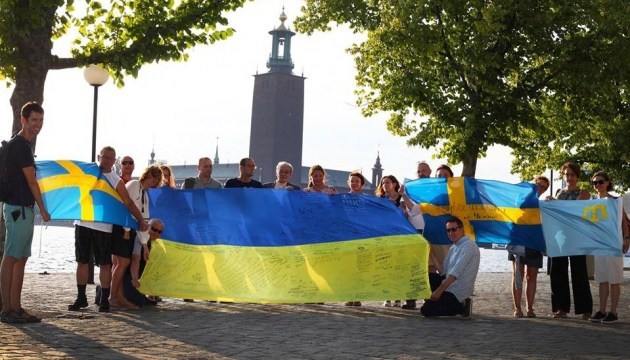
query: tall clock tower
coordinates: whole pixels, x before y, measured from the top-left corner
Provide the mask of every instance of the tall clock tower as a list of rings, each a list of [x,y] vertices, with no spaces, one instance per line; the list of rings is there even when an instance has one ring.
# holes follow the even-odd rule
[[[292,164],[294,169],[291,182],[299,184],[301,179],[303,135],[304,93],[304,77],[293,74],[294,65],[291,56],[291,39],[296,34],[285,26],[286,16],[283,10],[279,18],[281,22],[279,26],[268,33],[272,36],[272,43],[271,54],[267,63],[268,72],[263,74],[256,74],[254,84],[250,140],[249,157],[254,159],[258,167],[254,178],[263,182],[269,182],[275,180],[275,166],[280,161],[286,161]]]

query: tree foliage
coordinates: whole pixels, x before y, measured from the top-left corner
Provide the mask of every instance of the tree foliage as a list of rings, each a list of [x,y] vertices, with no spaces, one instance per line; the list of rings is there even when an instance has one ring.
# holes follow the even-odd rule
[[[13,112],[13,132],[20,130],[20,110],[23,104],[33,100],[43,103],[45,80],[49,70],[71,68],[96,63],[108,69],[114,80],[121,87],[124,83],[124,77],[128,75],[136,77],[143,64],[161,61],[186,60],[188,50],[198,44],[211,44],[219,40],[227,39],[234,31],[229,25],[224,13],[240,8],[248,0],[223,0],[219,1],[197,0],[111,0],[107,1],[85,0],[77,3],[73,0],[0,0],[0,80],[16,84],[10,100]],[[53,43],[65,36],[74,36],[73,47],[68,57],[60,57],[53,54]],[[5,234],[4,222],[0,220],[0,256]]]
[[[358,103],[365,104],[364,115],[369,116],[381,111],[390,113],[387,129],[394,134],[409,137],[408,144],[436,148],[438,156],[447,158],[452,163],[464,162],[463,176],[474,176],[477,158],[484,155],[490,145],[499,144],[520,150],[516,169],[525,173],[558,162],[529,159],[525,139],[551,152],[557,151],[549,143],[548,129],[562,119],[574,123],[576,113],[593,113],[592,103],[597,103],[597,109],[606,108],[599,89],[604,87],[607,100],[612,100],[615,76],[626,76],[628,66],[623,48],[627,49],[627,33],[612,31],[621,26],[627,29],[630,17],[626,3],[613,0],[531,1],[504,0],[306,0],[303,15],[296,20],[297,29],[308,33],[330,30],[333,24],[348,24],[354,31],[367,33],[367,40],[348,49],[355,57],[357,69]],[[611,120],[608,113],[598,113],[597,120],[605,123]],[[564,105],[568,98],[576,102],[571,112]],[[601,62],[607,55],[614,57],[603,67]],[[617,113],[620,124],[627,120],[622,113]],[[567,129],[566,136],[572,138],[574,129]]]
[[[581,165],[584,171],[583,180],[588,181],[594,172],[601,170],[608,172],[619,191],[630,189],[630,142],[627,137],[630,132],[629,64],[627,60],[630,56],[630,8],[627,2],[605,2],[606,7],[600,7],[600,11],[593,15],[596,21],[589,22],[589,32],[593,34],[589,46],[591,51],[584,53],[580,62],[576,62],[571,70],[573,76],[560,79],[557,83],[558,92],[542,95],[540,102],[540,122],[542,130],[537,132],[523,132],[514,149],[515,160],[512,168],[525,176],[531,176],[548,168],[557,169],[566,161],[573,161]],[[604,41],[592,41],[598,38]]]
[[[154,62],[187,59],[187,50],[198,44],[209,44],[228,38],[234,31],[229,25],[224,13],[240,8],[247,0],[206,1],[202,0],[159,1],[147,0],[113,0],[107,1],[87,0],[76,3],[72,0],[0,0],[0,79],[15,83],[15,88],[11,100],[14,116],[14,132],[19,126],[19,109],[26,101],[33,100],[43,102],[43,93],[46,75],[49,70],[70,68],[95,63],[101,64],[109,70],[115,82],[121,87],[124,83],[124,77],[128,75],[136,77],[141,67],[145,64]],[[70,57],[60,57],[52,53],[53,43],[64,36],[75,37]]]

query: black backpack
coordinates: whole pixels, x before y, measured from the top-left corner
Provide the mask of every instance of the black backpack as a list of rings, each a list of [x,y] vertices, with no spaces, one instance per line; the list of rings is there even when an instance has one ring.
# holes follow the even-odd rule
[[[13,143],[13,138],[8,142],[3,139],[0,149],[0,202],[5,202],[7,199],[9,194],[13,191],[8,172],[8,162],[10,149]]]

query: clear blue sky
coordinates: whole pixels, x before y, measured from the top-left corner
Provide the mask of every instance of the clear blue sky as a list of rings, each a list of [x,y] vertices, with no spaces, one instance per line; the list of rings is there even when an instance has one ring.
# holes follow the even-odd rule
[[[271,37],[268,32],[280,24],[279,16],[284,5],[289,27],[304,1],[257,0],[229,15],[229,20],[237,33],[228,40],[193,49],[188,62],[151,64],[142,68],[137,79],[127,78],[125,87],[119,89],[110,81],[99,89],[97,149],[105,145],[114,146],[120,156],[129,154],[136,159],[136,176],[149,158],[151,150],[154,145],[157,158],[172,164],[193,163],[201,156],[213,157],[218,136],[220,162],[235,162],[248,155],[254,73],[267,71],[265,64],[271,50]],[[385,174],[392,174],[400,178],[415,178],[415,162],[426,159],[433,169],[445,161],[431,158],[434,151],[407,147],[403,138],[390,135],[385,128],[386,114],[364,119],[355,105],[354,59],[344,50],[362,38],[345,28],[337,28],[329,32],[309,36],[297,34],[292,41],[292,58],[295,64],[294,73],[306,76],[303,165],[307,166],[318,163],[327,168],[352,170],[361,169],[369,176],[379,149]],[[37,160],[56,159],[90,160],[91,150],[93,91],[83,78],[83,68],[49,71],[45,91],[45,125],[38,139]],[[518,183],[518,177],[509,173],[511,159],[507,148],[495,147],[488,151],[489,157],[478,162],[477,177]],[[9,101],[12,89],[2,86],[0,90],[1,133],[7,137],[10,132],[11,112]],[[69,39],[55,44],[54,52],[61,57],[68,54]],[[461,173],[461,165],[453,165],[456,174]]]

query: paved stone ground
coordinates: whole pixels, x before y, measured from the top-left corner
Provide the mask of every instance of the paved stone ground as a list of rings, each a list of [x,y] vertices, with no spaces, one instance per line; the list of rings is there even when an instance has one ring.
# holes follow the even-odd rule
[[[472,320],[453,318],[425,319],[416,311],[382,307],[380,303],[368,302],[362,307],[346,307],[339,303],[320,305],[279,305],[188,303],[168,298],[157,307],[100,314],[93,304],[83,312],[68,312],[65,307],[74,300],[76,292],[73,274],[26,274],[23,306],[44,318],[40,324],[14,325],[0,324],[0,358],[35,358],[58,359],[64,358],[121,359],[183,358],[192,359],[220,358],[225,359],[414,359],[419,358],[442,359],[481,358],[528,359],[553,359],[560,358],[583,359],[628,359],[630,355],[630,289],[626,286],[622,293],[618,322],[609,324],[591,323],[571,314],[568,319],[553,319],[547,316],[550,310],[549,279],[545,274],[539,277],[535,319],[516,319],[512,317],[511,295],[509,290],[510,273],[480,273],[477,281]],[[598,290],[595,282],[591,282],[596,310],[598,305]],[[625,272],[625,285],[630,284],[630,272]],[[95,293],[92,285],[87,294]]]

